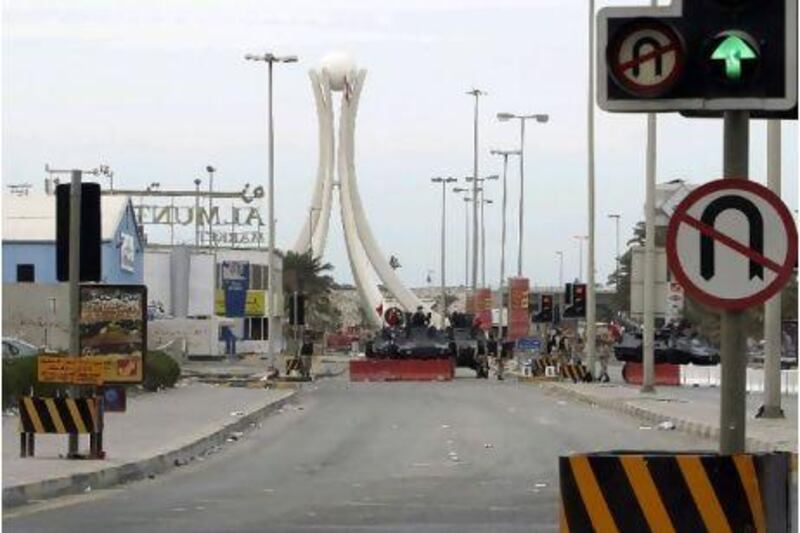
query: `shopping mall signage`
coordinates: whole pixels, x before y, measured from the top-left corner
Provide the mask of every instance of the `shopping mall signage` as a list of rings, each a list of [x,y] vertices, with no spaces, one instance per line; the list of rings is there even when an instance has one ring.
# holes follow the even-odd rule
[[[144,225],[176,225],[187,226],[191,225],[206,226],[254,226],[259,227],[265,225],[257,207],[247,207],[229,206],[223,210],[219,206],[215,206],[210,209],[206,207],[147,205],[134,205],[138,223]]]

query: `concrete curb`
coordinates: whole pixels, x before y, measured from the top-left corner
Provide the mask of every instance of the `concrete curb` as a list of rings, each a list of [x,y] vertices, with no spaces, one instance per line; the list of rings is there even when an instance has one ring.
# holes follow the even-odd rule
[[[602,407],[609,410],[628,415],[655,426],[660,423],[667,421],[671,422],[677,431],[705,439],[718,440],[720,431],[718,426],[685,419],[667,416],[643,407],[632,405],[623,399],[610,399],[600,398],[564,387],[557,383],[542,382],[538,385],[547,392],[562,397]],[[748,451],[755,452],[775,451],[779,448],[775,443],[752,437],[746,437],[746,446]]]
[[[149,476],[163,473],[180,466],[187,464],[196,457],[226,442],[232,432],[245,431],[254,424],[298,398],[298,390],[287,396],[269,403],[244,416],[222,427],[211,434],[174,450],[148,458],[87,473],[82,473],[4,488],[2,498],[3,507],[10,508],[26,504],[34,500],[42,500],[66,495],[83,493],[89,486],[92,490],[107,488],[117,485],[143,479]]]

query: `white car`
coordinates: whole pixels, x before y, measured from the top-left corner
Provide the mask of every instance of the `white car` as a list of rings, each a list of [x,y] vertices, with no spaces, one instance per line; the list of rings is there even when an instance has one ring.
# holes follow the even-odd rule
[[[10,359],[26,357],[33,357],[39,355],[42,351],[41,349],[30,343],[20,339],[8,337],[4,337],[2,340],[2,355],[3,359]]]

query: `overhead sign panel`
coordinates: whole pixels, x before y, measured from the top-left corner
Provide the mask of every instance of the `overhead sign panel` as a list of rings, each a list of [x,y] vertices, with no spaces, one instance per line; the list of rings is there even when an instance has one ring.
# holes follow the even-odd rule
[[[620,112],[677,111],[691,113],[710,113],[727,110],[745,110],[773,117],[786,113],[786,119],[796,114],[797,94],[797,0],[673,0],[672,5],[655,7],[610,7],[599,10],[597,21],[598,104],[603,110]]]

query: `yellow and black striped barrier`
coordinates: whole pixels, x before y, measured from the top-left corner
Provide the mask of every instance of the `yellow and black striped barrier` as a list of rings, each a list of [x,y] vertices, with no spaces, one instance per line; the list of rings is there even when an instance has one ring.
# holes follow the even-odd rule
[[[547,366],[551,366],[555,367],[558,365],[558,361],[556,358],[546,357],[542,357],[532,361],[532,371],[533,375],[537,376],[541,376],[545,375]]]
[[[723,455],[709,454],[633,452],[604,452],[560,457],[560,531],[610,533],[669,532],[746,532],[761,533],[788,530],[788,480],[790,454],[785,452],[758,454]]]
[[[90,434],[91,438],[93,455],[101,453],[102,417],[102,406],[100,398],[59,398],[21,397],[18,400],[19,412],[19,431],[21,435],[21,457],[34,456],[34,434]]]
[[[572,363],[560,364],[560,374],[562,378],[569,379],[575,383],[582,382],[587,382],[591,381],[591,376],[587,368],[583,364],[579,363],[575,364]]]

